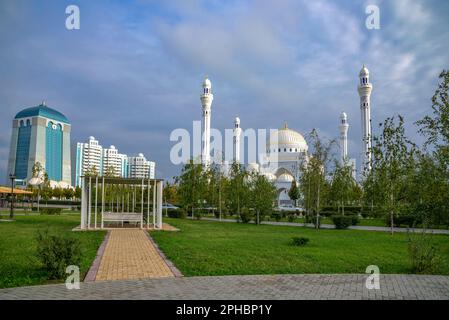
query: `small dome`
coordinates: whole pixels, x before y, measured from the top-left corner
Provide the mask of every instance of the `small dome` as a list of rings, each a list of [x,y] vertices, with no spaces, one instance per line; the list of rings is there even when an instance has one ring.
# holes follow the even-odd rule
[[[347,120],[347,114],[344,112],[342,112],[340,116],[341,119],[343,120]]]
[[[235,121],[236,124],[240,124],[240,119],[241,118],[237,117],[236,116]]]
[[[284,183],[292,183],[290,182],[294,181],[294,177],[291,175],[287,173],[284,173],[282,174],[277,178],[277,182]]]
[[[139,153],[138,156],[142,158],[144,157],[143,153]]]
[[[111,144],[110,149],[116,149],[114,145],[112,145]]]
[[[276,180],[276,176],[274,174],[267,172],[268,173],[264,173],[264,176],[270,181],[274,181]]]
[[[359,75],[360,77],[369,76],[369,71],[364,64],[362,68],[360,71]]]
[[[252,172],[254,173],[259,172],[259,164],[257,163],[249,163],[247,167],[247,171]]]
[[[89,139],[90,140],[95,140],[95,137],[94,136],[90,136]]]

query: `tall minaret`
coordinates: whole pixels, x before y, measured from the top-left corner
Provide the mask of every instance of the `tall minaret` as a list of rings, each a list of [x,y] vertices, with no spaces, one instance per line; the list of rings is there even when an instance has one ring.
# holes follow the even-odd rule
[[[240,163],[240,138],[241,134],[240,121],[239,117],[236,117],[235,120],[234,124],[234,128],[233,133],[234,133],[233,140],[233,148],[234,162],[239,163]]]
[[[347,159],[348,155],[348,146],[347,135],[349,126],[346,113],[342,112],[340,116],[340,123],[339,127],[340,131],[340,140],[341,158],[342,164],[343,162],[344,164]]]
[[[371,111],[371,105],[370,98],[372,90],[372,85],[369,80],[369,71],[364,64],[359,74],[360,84],[359,82],[358,91],[360,98],[361,117],[362,131],[362,141],[363,145],[362,152],[362,158],[361,169],[362,174],[368,170],[368,172],[371,168]]]
[[[213,95],[211,89],[211,82],[206,75],[202,86],[203,88],[203,92],[200,98],[201,99],[203,114],[203,129],[202,136],[203,142],[202,155],[201,157],[203,165],[208,166],[210,163],[210,127],[211,111],[211,107],[213,99]]]

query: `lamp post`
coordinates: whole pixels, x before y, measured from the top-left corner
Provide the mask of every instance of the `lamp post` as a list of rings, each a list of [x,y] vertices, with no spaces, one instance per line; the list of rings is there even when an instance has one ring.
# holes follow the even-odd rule
[[[9,176],[11,180],[11,192],[10,215],[10,219],[13,219],[13,215],[14,197],[14,189],[15,175],[11,174]]]

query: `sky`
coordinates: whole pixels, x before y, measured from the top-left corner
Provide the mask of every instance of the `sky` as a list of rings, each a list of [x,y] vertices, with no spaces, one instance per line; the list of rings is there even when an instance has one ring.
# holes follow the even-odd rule
[[[68,117],[72,125],[72,144],[86,141],[89,136],[95,136],[104,147],[115,145],[121,153],[132,155],[144,153],[147,158],[156,162],[156,176],[168,179],[179,174],[181,168],[170,163],[169,153],[175,143],[169,140],[170,133],[178,127],[192,131],[192,121],[202,119],[200,98],[202,82],[206,73],[212,81],[214,97],[212,108],[212,127],[219,129],[232,128],[234,118],[239,115],[242,128],[280,128],[286,120],[290,128],[305,134],[316,128],[323,137],[338,138],[338,117],[343,110],[347,113],[349,122],[349,155],[359,160],[361,149],[361,132],[359,98],[357,93],[358,73],[364,63],[370,71],[373,87],[371,110],[375,135],[377,125],[387,117],[402,114],[407,124],[407,134],[417,142],[421,140],[413,123],[430,112],[432,95],[437,85],[439,72],[449,68],[449,2],[444,0],[409,0],[329,1],[325,0],[227,1],[80,0],[1,0],[0,9],[0,183],[6,176],[12,119],[23,108],[38,105],[42,100]],[[80,8],[80,30],[66,30],[66,6],[73,4]],[[368,29],[365,24],[367,17],[365,10],[368,5],[377,5],[380,11],[380,29]]]

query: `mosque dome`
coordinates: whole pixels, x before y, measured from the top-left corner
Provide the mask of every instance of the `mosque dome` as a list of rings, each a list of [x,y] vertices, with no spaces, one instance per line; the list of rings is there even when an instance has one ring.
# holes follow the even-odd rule
[[[283,173],[277,178],[277,182],[280,183],[292,183],[290,182],[294,181],[294,177],[291,174],[287,173]]]
[[[267,144],[269,149],[272,146],[276,146],[281,149],[281,153],[284,148],[288,148],[289,151],[291,149],[296,152],[305,151],[309,150],[307,144],[303,136],[298,132],[294,130],[288,128],[286,123],[283,128],[276,131],[271,134],[269,141]]]

